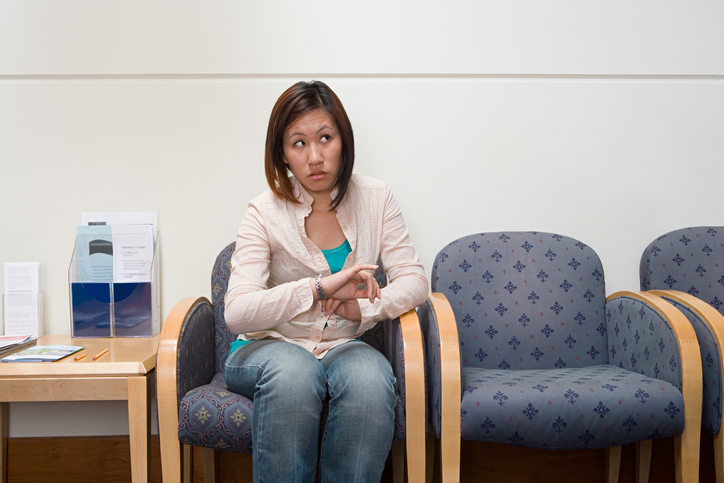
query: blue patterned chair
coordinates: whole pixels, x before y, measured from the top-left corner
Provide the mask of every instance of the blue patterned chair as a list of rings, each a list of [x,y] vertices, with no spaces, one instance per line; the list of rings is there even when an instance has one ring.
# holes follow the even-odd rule
[[[230,261],[235,246],[233,242],[220,253],[213,268],[211,280],[212,302],[203,297],[183,299],[176,304],[165,321],[160,338],[157,362],[157,401],[163,482],[180,482],[184,472],[190,472],[191,446],[202,447],[205,482],[215,481],[214,450],[219,449],[251,454],[252,401],[229,390],[224,381],[223,368],[231,342],[237,337],[227,329],[224,319],[224,298],[230,273]],[[397,379],[398,401],[396,412],[395,442],[393,446],[393,471],[397,482],[404,476],[405,452],[410,481],[423,481],[425,474],[425,403],[423,347],[417,314],[413,309],[398,319],[379,324],[364,335],[363,340],[384,353],[390,361]],[[384,273],[379,269],[376,278],[384,286]]]
[[[714,446],[716,479],[718,483],[724,483],[724,437],[721,430],[722,416],[721,412],[723,396],[722,381],[722,346],[724,342],[724,227],[693,227],[673,231],[654,240],[643,252],[640,264],[640,281],[642,290],[648,290],[670,302],[683,312],[694,328],[700,345],[703,375],[702,429],[714,435]]]
[[[590,247],[569,237],[537,232],[481,233],[461,238],[444,247],[436,256],[431,278],[432,294],[418,312],[426,345],[430,422],[440,443],[443,482],[457,481],[460,473],[460,438],[556,450],[607,448],[609,482],[618,480],[621,445],[665,437],[676,437],[678,481],[694,482],[698,480],[698,450],[700,430],[701,368],[694,332],[681,313],[658,297],[638,292],[619,292],[606,298],[602,263]],[[642,458],[650,457],[650,444],[643,444]]]

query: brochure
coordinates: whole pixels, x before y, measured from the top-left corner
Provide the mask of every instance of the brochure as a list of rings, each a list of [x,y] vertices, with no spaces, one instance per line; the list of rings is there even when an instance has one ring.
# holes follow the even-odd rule
[[[3,297],[4,335],[18,335],[31,334],[37,338],[43,335],[42,318],[42,297],[39,292],[39,262],[20,263],[16,262],[4,262],[4,290]]]
[[[2,362],[52,362],[57,361],[83,349],[85,346],[73,345],[39,345],[34,347],[30,347],[8,356],[0,360]]]
[[[78,281],[82,283],[111,283],[113,280],[113,255],[112,232],[110,226],[78,226],[77,231],[77,273]]]

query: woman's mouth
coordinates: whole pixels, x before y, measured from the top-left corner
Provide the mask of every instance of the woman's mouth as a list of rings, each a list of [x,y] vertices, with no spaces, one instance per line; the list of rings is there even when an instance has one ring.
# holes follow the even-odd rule
[[[314,172],[310,174],[310,178],[314,180],[321,180],[325,178],[327,173],[319,171],[321,172]]]

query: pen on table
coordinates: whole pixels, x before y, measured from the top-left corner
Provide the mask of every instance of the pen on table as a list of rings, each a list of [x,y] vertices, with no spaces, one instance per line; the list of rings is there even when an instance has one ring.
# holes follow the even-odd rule
[[[98,359],[107,353],[109,349],[107,348],[106,348],[93,357],[93,361],[97,360]]]
[[[86,357],[86,354],[84,353],[76,357],[75,358],[74,360],[77,361],[79,361]]]

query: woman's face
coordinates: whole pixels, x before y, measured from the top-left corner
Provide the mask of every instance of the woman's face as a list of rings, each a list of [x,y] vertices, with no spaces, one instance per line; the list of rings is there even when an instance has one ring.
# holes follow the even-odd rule
[[[283,138],[283,147],[284,161],[295,177],[314,198],[328,200],[335,186],[341,162],[342,141],[337,127],[331,116],[325,110],[317,109],[304,115],[286,129]]]

